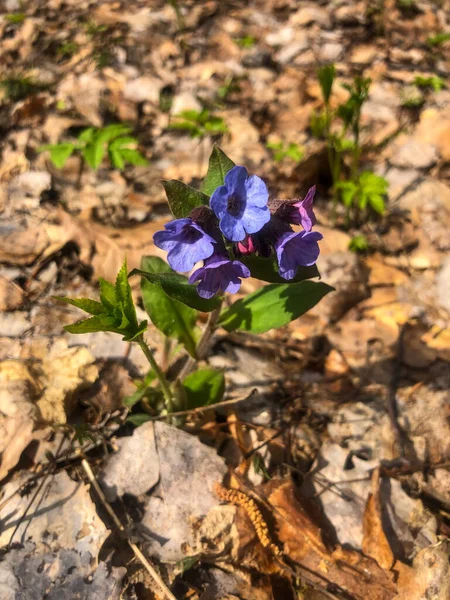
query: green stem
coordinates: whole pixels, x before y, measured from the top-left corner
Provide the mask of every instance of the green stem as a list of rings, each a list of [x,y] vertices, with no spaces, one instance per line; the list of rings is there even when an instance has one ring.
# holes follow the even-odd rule
[[[139,345],[150,365],[154,371],[159,381],[164,398],[165,398],[166,408],[168,412],[173,412],[173,398],[172,393],[170,389],[169,384],[163,372],[158,365],[154,357],[152,352],[142,336],[144,335],[141,335],[136,338],[136,340]]]

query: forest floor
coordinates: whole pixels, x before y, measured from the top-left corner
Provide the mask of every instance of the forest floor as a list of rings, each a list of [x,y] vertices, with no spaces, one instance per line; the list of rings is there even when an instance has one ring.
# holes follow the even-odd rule
[[[177,599],[320,600],[331,598],[362,600],[450,599],[450,5],[448,0],[326,0],[176,1],[3,0],[0,21],[0,127],[1,133],[0,200],[0,600],[170,598],[133,556],[132,545],[139,547]],[[160,179],[180,179],[195,187],[204,175],[214,141],[236,162],[264,179],[274,197],[301,197],[315,184],[317,228],[324,236],[318,266],[322,278],[336,289],[299,321],[260,337],[218,330],[206,363],[225,371],[227,405],[191,414],[179,429],[156,416],[138,428],[125,421],[124,401],[147,370],[143,356],[114,333],[70,335],[62,328],[81,316],[76,308],[55,302],[53,295],[97,297],[99,276],[113,282],[126,254],[129,268],[139,267],[142,255],[161,255],[151,238],[170,217]],[[333,220],[330,196],[331,179],[325,142],[311,134],[311,115],[323,106],[316,67],[334,61],[337,74],[332,104],[346,97],[345,85],[357,74],[372,80],[361,123],[362,168],[387,178],[386,213],[346,224],[342,209]],[[148,164],[115,169],[105,160],[94,172],[75,153],[58,169],[38,147],[75,139],[81,130],[122,122],[131,127]],[[195,138],[170,126],[181,111],[205,109],[228,130]],[[146,337],[159,358],[165,356],[161,334],[151,324]],[[95,490],[98,481],[124,528],[120,533]],[[349,250],[354,236],[364,236],[368,246],[362,253]],[[292,156],[277,157],[274,144],[295,148]],[[247,279],[240,291],[253,291],[261,283]]]

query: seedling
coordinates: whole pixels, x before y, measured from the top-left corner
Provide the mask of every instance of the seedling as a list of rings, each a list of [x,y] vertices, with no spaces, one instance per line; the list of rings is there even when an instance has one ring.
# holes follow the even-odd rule
[[[290,159],[298,164],[302,160],[304,155],[304,151],[298,144],[294,143],[285,144],[284,142],[280,141],[278,142],[268,142],[266,145],[267,148],[273,151],[273,156],[274,160],[278,163],[283,161],[286,159]]]
[[[25,20],[26,19],[26,15],[25,13],[17,12],[19,13],[14,13],[6,14],[5,17],[6,21],[11,24],[18,25],[22,24]]]
[[[57,51],[57,55],[61,58],[63,59],[72,57],[78,50],[78,44],[72,41],[68,41],[63,43],[58,47]]]
[[[425,89],[431,89],[437,92],[447,87],[445,80],[440,77],[436,75],[432,75],[434,76],[426,77],[420,76],[416,76],[414,83],[417,87]]]
[[[236,38],[234,41],[240,48],[245,49],[250,49],[254,47],[257,41],[258,40],[254,37],[250,35],[246,35],[246,36],[240,38]]]
[[[226,124],[223,119],[210,113],[206,108],[201,111],[191,110],[186,110],[174,116],[174,122],[170,123],[169,129],[185,131],[189,133],[190,137],[195,138],[203,138],[209,135],[217,135],[227,133],[228,129]]]
[[[364,104],[368,97],[371,80],[357,75],[350,84],[343,84],[342,87],[348,91],[348,99],[332,110],[330,101],[336,74],[335,65],[325,65],[318,70],[318,77],[324,104],[324,111],[313,113],[310,125],[312,133],[317,137],[325,139],[327,147],[327,154],[333,185],[333,217],[335,218],[338,201],[342,202],[346,208],[346,221],[349,222],[351,212],[355,217],[370,208],[379,214],[383,214],[384,208],[384,202],[383,195],[387,192],[388,183],[385,179],[367,171],[360,173],[360,163],[362,151],[360,143],[361,112]],[[350,171],[346,176],[343,172],[344,158],[350,154]]]
[[[428,37],[426,41],[429,47],[433,48],[437,48],[441,47],[444,43],[450,40],[450,32],[441,32],[429,37]]]
[[[138,142],[137,138],[129,135],[133,130],[122,124],[113,124],[103,128],[96,128],[92,127],[82,130],[76,142],[65,142],[57,144],[49,144],[41,146],[38,150],[40,152],[49,151],[50,159],[57,168],[63,168],[67,161],[73,153],[79,153],[87,164],[94,170],[98,169],[107,154],[113,168],[122,170],[127,163],[137,166],[146,165],[147,161],[136,148]]]
[[[369,244],[366,237],[361,234],[357,234],[350,240],[349,245],[349,250],[356,253],[366,253],[369,248]]]
[[[25,75],[21,75],[11,75],[5,78],[0,81],[0,86],[4,91],[7,98],[13,102],[17,102],[37,93],[42,90],[44,86],[35,81],[33,77]]]

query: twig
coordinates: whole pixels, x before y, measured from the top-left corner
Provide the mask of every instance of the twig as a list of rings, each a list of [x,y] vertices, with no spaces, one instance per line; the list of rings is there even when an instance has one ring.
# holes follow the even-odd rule
[[[118,530],[125,534],[125,529],[111,506],[107,500],[86,458],[82,458],[81,464],[89,480],[96,492],[102,504],[110,516]],[[136,557],[140,562],[163,592],[168,599],[172,600],[177,600],[157,572],[135,544],[127,537],[126,538],[127,542]]]
[[[165,415],[160,415],[152,417],[148,420],[152,421],[156,421],[162,419],[174,417],[183,416],[194,414],[205,413],[203,412],[214,410],[219,407],[227,406],[236,404],[247,400],[253,397],[257,393],[257,389],[255,387],[247,396],[228,400],[219,402],[209,405],[186,410],[169,413]]]

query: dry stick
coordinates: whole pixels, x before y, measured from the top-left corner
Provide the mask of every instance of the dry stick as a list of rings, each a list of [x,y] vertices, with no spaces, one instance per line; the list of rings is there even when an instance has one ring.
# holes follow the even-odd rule
[[[81,464],[90,482],[94,488],[101,502],[113,521],[118,530],[125,533],[125,529],[111,506],[107,500],[86,458],[82,458]],[[168,588],[160,576],[135,544],[127,537],[126,540],[136,557],[161,589],[164,592],[165,596],[171,600],[177,600],[176,598]]]

